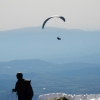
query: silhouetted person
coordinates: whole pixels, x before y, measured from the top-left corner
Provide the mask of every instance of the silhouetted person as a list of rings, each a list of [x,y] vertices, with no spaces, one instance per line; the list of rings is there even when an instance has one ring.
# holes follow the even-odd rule
[[[32,80],[27,80],[23,79],[23,74],[21,73],[17,73],[16,78],[17,76],[18,81],[16,82],[15,89],[12,89],[12,92],[16,92],[18,96],[18,100],[32,100],[33,94],[34,96],[33,90],[30,83],[31,81]]]

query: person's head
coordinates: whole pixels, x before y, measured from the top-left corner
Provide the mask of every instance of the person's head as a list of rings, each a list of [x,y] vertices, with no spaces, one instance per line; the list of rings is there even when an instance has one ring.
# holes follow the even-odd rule
[[[19,80],[23,78],[23,74],[20,72],[19,71],[16,75],[17,79]]]

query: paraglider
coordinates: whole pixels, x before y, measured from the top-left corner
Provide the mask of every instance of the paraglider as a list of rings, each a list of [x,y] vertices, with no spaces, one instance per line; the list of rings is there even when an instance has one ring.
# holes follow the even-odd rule
[[[65,18],[62,16],[55,15],[53,16],[52,16],[48,18],[43,22],[42,29],[44,29],[44,27],[48,20],[50,20],[52,18],[56,18],[54,17],[59,18],[65,22]],[[61,38],[59,37],[56,38],[59,40],[61,40]]]
[[[54,15],[56,16],[52,16],[48,18],[43,22],[42,29],[44,29],[44,27],[48,20],[50,20],[52,18],[56,18],[54,17],[59,18],[65,22],[65,18],[62,16]]]

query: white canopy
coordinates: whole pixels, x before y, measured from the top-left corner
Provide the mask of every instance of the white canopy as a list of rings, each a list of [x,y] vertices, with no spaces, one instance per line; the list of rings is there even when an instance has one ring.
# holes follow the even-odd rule
[[[86,94],[74,95],[62,93],[51,93],[47,94],[44,94],[39,96],[38,99],[39,100],[47,100],[56,98],[65,97],[70,100],[100,100],[100,94]]]

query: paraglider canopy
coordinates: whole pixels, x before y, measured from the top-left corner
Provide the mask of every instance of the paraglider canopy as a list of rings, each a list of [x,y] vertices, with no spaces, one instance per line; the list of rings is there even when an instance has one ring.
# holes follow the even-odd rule
[[[44,29],[44,27],[48,20],[50,20],[52,18],[56,18],[54,17],[59,18],[65,22],[65,18],[62,16],[55,15],[53,16],[52,16],[48,18],[43,22],[42,29]]]

